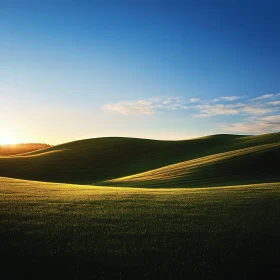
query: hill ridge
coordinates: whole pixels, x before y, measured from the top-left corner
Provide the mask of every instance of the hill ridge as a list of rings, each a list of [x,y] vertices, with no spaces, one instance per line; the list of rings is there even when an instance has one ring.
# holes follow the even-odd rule
[[[120,137],[111,137],[80,140],[66,143],[31,153],[9,157],[0,157],[0,176],[41,181],[80,184],[92,184],[96,182],[102,182],[149,171],[166,166],[217,154],[256,146],[276,143],[280,143],[280,133],[272,133],[263,135],[251,136],[222,134],[192,139],[171,141]],[[274,161],[279,152],[279,147],[277,146],[271,159]],[[267,157],[266,153],[271,153],[264,150],[262,155],[257,157],[260,165],[262,157]],[[271,163],[268,162],[265,168],[269,167]]]
[[[276,148],[280,147],[280,143],[274,143],[270,144],[267,144],[250,147],[212,155],[186,161],[166,166],[145,172],[132,175],[124,177],[97,183],[94,183],[98,185],[119,186],[141,186],[144,184],[150,187],[159,187],[167,183],[172,184],[177,186],[180,181],[187,182],[183,184],[191,181],[186,178],[192,175],[196,169],[211,165],[215,165],[217,163],[230,160],[230,159],[248,155],[256,152],[265,151]],[[262,182],[274,181],[274,177],[271,176],[273,172],[269,172],[268,176],[262,178]],[[200,170],[200,173],[203,174],[203,170]],[[218,177],[216,181],[218,181]]]

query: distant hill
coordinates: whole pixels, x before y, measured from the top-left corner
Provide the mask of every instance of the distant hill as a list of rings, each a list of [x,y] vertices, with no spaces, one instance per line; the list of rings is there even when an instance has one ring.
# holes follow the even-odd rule
[[[3,156],[21,154],[31,152],[51,147],[52,146],[44,143],[22,143],[20,144],[16,144],[0,145],[0,157],[1,155]]]
[[[0,176],[42,181],[87,184],[141,187],[186,187],[213,186],[265,182],[276,182],[280,180],[280,174],[278,164],[280,156],[280,133],[273,133],[256,136],[232,135],[225,134],[180,141],[164,141],[116,137],[99,138],[76,141],[21,155],[0,157]]]

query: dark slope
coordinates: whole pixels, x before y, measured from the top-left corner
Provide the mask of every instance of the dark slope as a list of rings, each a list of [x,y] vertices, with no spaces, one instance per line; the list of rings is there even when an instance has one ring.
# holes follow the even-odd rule
[[[220,153],[192,160],[186,161],[141,173],[125,177],[98,183],[99,185],[114,186],[139,187],[153,187],[151,188],[174,187],[178,188],[187,187],[198,187],[225,186],[247,184],[255,183],[276,182],[280,181],[279,163],[280,155],[280,143],[253,146],[249,148],[239,149],[229,152]]]

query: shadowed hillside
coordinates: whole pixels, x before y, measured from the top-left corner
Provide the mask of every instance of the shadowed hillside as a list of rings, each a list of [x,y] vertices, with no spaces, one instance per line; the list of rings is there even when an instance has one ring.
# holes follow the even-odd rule
[[[278,142],[273,144],[261,145],[248,148],[240,149],[229,152],[220,153],[192,160],[182,162],[146,172],[113,180],[106,181],[99,184],[107,185],[147,187],[197,187],[217,186],[262,182],[278,182],[280,177],[279,170],[280,146]]]
[[[174,179],[174,186],[204,185],[204,180],[206,185],[210,184],[217,185],[221,183],[233,181],[231,183],[258,181],[279,181],[276,161],[279,157],[280,133],[275,133],[258,136],[217,135],[182,141],[163,141],[127,138],[102,138],[90,139],[72,142],[18,156],[0,157],[0,176],[19,178],[43,181],[91,184],[123,177],[145,172],[160,168],[165,167],[164,180],[160,179],[150,186],[171,186]],[[241,151],[233,156],[229,154],[221,158],[219,154],[252,147],[263,145],[262,148],[253,149],[248,152]],[[171,180],[165,179],[176,173],[175,169],[166,166],[179,163],[181,167],[179,175]],[[199,162],[191,172],[187,171],[192,160]],[[144,182],[144,176],[139,184],[150,185],[150,181]],[[120,183],[124,185],[131,184],[121,180],[112,183]],[[206,161],[206,156],[212,156],[211,160]],[[139,185],[133,182],[133,186]],[[219,160],[215,160],[217,156]]]

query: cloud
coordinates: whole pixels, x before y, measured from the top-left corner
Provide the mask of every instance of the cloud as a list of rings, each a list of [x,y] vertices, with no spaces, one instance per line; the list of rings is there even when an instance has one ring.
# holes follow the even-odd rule
[[[247,100],[244,106],[240,106],[239,109],[240,116],[244,116],[244,121],[236,123],[230,124],[222,124],[220,128],[224,131],[235,133],[264,133],[275,132],[280,131],[280,105],[279,94],[270,94],[268,95],[264,95],[253,99]],[[270,101],[272,99],[275,101]]]
[[[238,96],[223,96],[222,95],[221,100],[233,101],[242,98]]]
[[[265,106],[245,106],[242,108],[240,108],[240,112],[246,113],[250,115],[263,115],[274,111],[272,110],[274,109],[268,108]]]
[[[224,100],[225,101],[232,101],[242,98],[241,96],[222,96],[222,97],[214,99],[211,101],[215,103],[216,102]]]
[[[280,131],[280,93],[276,94],[266,94],[252,99],[239,96],[222,96],[212,100],[202,100],[198,98],[190,98],[188,102],[184,102],[181,98],[176,97],[164,98],[153,98],[144,100],[128,101],[123,101],[115,103],[107,104],[102,107],[104,111],[124,115],[151,115],[161,111],[185,111],[187,115],[198,118],[210,118],[216,116],[219,118],[226,116],[231,116],[227,119],[227,123],[223,123],[217,124],[221,131],[226,132],[245,134],[258,133],[266,133]],[[242,98],[242,102],[238,101]],[[239,121],[233,121],[239,119]]]
[[[192,98],[191,97],[190,102],[195,103],[201,100],[198,98]]]
[[[256,120],[269,115],[275,115],[280,109],[280,99],[279,101],[280,93],[275,94],[267,94],[251,99],[240,96],[224,96],[211,100],[201,100],[198,98],[191,98],[188,103],[177,97],[165,98],[153,98],[145,100],[129,101],[122,101],[117,103],[107,104],[103,106],[103,110],[123,115],[151,115],[164,110],[174,111],[183,110],[188,114],[194,117],[207,118],[215,116],[223,116],[227,115]],[[238,102],[236,101],[242,98],[242,102]],[[252,129],[247,126],[249,131]],[[237,126],[241,129],[241,125]]]
[[[198,117],[210,117],[218,115],[244,115],[253,116],[264,115],[272,112],[276,110],[272,107],[271,107],[266,104],[261,105],[257,104],[241,103],[234,103],[236,104],[231,104],[227,105],[223,104],[214,104],[216,105],[207,104],[192,106],[192,108],[197,109],[198,113],[193,114],[193,116]]]
[[[215,99],[211,101],[201,101],[202,104],[195,106],[191,106],[197,111],[192,115],[195,117],[210,117],[218,115],[236,115],[241,116],[256,117],[277,112],[280,108],[279,109],[280,102],[279,98],[280,94],[268,94],[264,95],[251,99],[244,99],[243,102],[234,102],[237,100],[245,97],[231,96],[223,96],[219,98]],[[230,101],[230,103],[223,103],[222,100],[226,101]],[[218,100],[220,102],[217,104]]]
[[[268,104],[275,105],[280,105],[280,101],[271,101],[273,102],[269,102]]]
[[[251,99],[253,100],[261,100],[271,98],[278,95],[279,94],[266,94],[259,97]]]
[[[270,115],[272,116],[268,116],[260,118],[261,121],[264,121],[272,123],[280,123],[280,115]]]
[[[112,112],[124,115],[149,115],[154,113],[156,111],[153,107],[151,102],[144,101],[142,100],[138,100],[140,101],[133,102],[129,102],[125,101],[113,104],[108,104],[104,106],[103,105],[103,110]]]
[[[228,124],[223,124],[221,127],[223,131],[231,132],[236,133],[258,133],[275,132],[280,131],[280,115],[272,115],[266,117],[260,118],[253,121],[247,121],[238,123]]]
[[[235,108],[229,105],[225,105],[221,104],[211,105],[208,104],[204,105],[200,105],[194,106],[192,107],[196,109],[200,112],[192,115],[198,117],[208,117],[218,115],[234,115],[238,114],[238,110]]]
[[[156,111],[163,109],[170,110],[186,109],[190,108],[187,106],[182,102],[181,102],[179,98],[172,98],[162,99],[155,98],[151,99],[145,100],[140,100],[132,102],[126,101],[122,101],[118,103],[108,104],[105,105],[101,108],[105,111],[116,113],[123,115],[150,115],[156,113]]]

